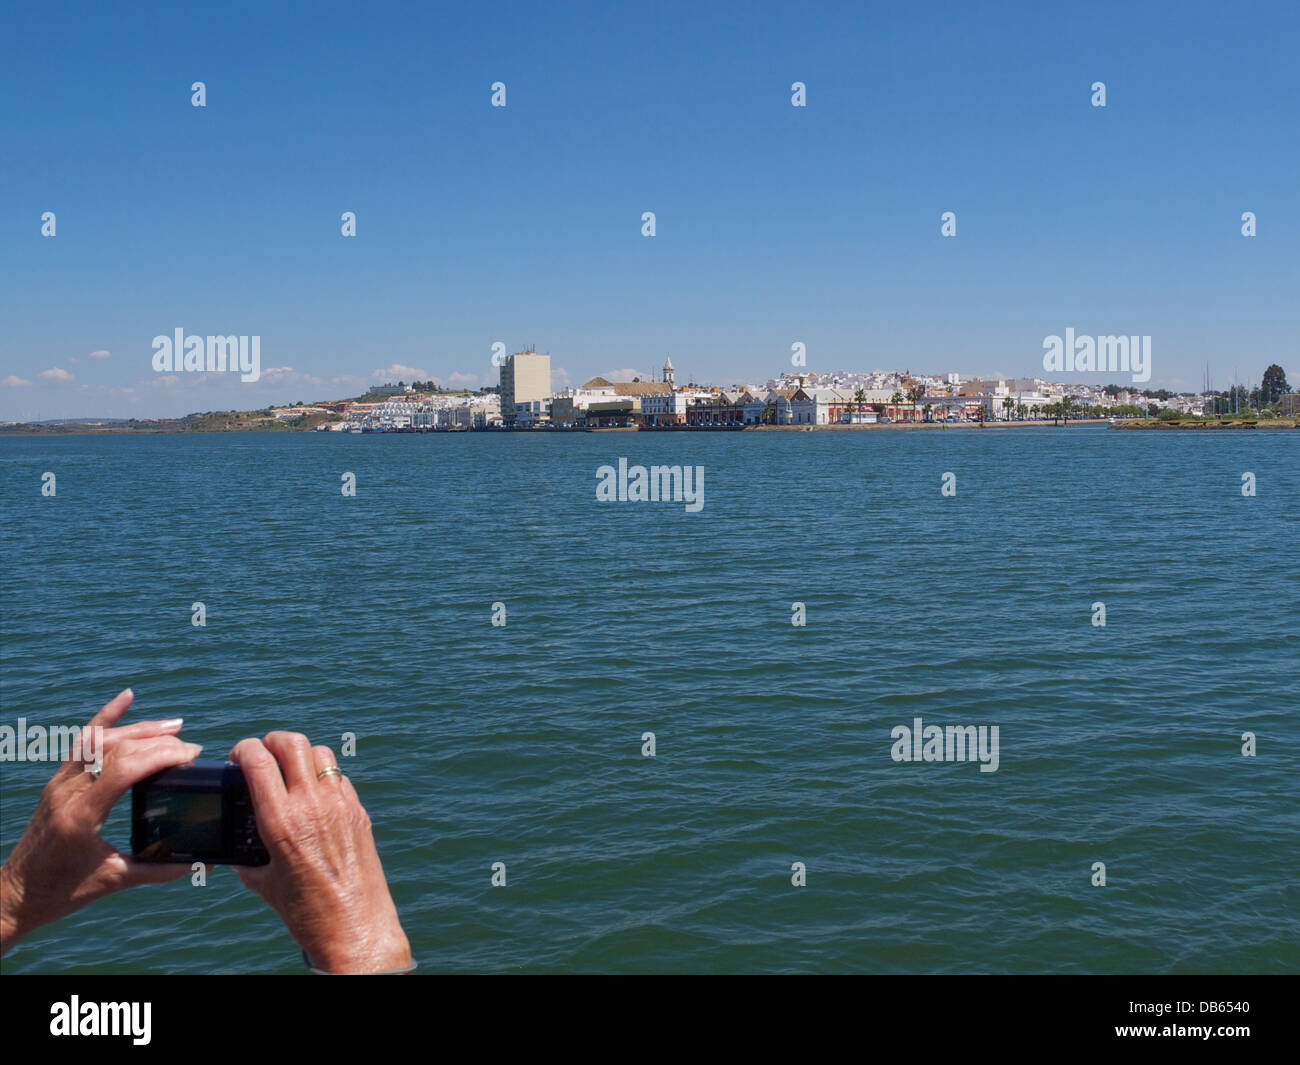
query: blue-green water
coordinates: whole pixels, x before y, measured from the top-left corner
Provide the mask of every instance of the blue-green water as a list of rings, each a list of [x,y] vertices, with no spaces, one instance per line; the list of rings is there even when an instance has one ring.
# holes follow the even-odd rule
[[[238,738],[288,726],[335,746],[345,731],[359,736],[348,770],[370,812],[398,907],[423,971],[1300,971],[1298,811],[1300,432],[1135,433],[1079,428],[932,432],[364,436],[330,434],[18,438],[0,439],[2,722],[80,722],[127,684],[137,691],[134,716],[185,716],[185,736],[220,758]],[[200,888],[181,883],[120,893],[28,938],[3,962],[5,972],[299,972],[297,953],[277,918],[225,868]],[[618,461],[703,465],[706,505],[596,502],[596,468]],[[893,762],[891,729],[919,718],[938,725],[999,725],[1000,766]],[[21,833],[49,767],[1,764],[3,852]],[[123,803],[105,833],[124,847],[129,833]],[[40,496],[42,472],[57,473],[57,496]],[[807,887],[791,886],[791,863],[807,863]],[[507,863],[507,887],[489,885],[495,861]],[[193,602],[206,604],[207,628],[190,625]],[[1258,735],[1258,756],[1242,757],[1244,731]],[[641,756],[643,732],[656,733],[657,757]],[[341,495],[342,472],[357,474],[356,497]],[[1241,496],[1244,471],[1258,477],[1257,497]],[[957,474],[957,496],[940,495],[944,472]],[[792,602],[806,604],[807,626],[792,626]],[[1090,884],[1095,861],[1106,862],[1107,886]],[[505,603],[507,625],[492,627],[492,603]],[[1096,601],[1106,603],[1107,627],[1091,624]]]

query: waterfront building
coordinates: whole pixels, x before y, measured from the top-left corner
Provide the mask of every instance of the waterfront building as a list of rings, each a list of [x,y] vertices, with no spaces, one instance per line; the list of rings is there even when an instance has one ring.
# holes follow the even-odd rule
[[[756,425],[764,423],[764,415],[768,408],[768,401],[769,391],[764,389],[747,389],[742,393],[740,400],[742,407],[743,423],[747,425]]]
[[[640,397],[642,423],[648,426],[660,426],[685,424],[687,420],[686,414],[691,400],[697,393],[686,390],[678,390],[665,393],[650,393]]]
[[[570,389],[563,394],[552,397],[550,411],[551,423],[555,426],[561,428],[573,428],[579,424],[579,417],[585,424],[585,404],[579,406],[576,400],[576,390]]]
[[[771,424],[780,425],[793,424],[793,415],[792,400],[798,389],[781,387],[770,390],[767,396],[767,405],[772,408]]]
[[[708,426],[744,425],[744,406],[739,394],[720,390],[699,393],[693,397],[686,411],[686,422],[691,425]]]
[[[900,388],[864,388],[862,403],[877,409],[877,413],[882,413],[885,407],[893,402],[893,397],[896,392],[901,392]]]
[[[551,423],[561,427],[576,427],[588,423],[588,413],[594,405],[598,407],[600,415],[596,422],[606,424],[615,419],[635,413],[642,424],[661,425],[683,421],[687,392],[675,392],[665,383],[635,381],[614,383],[597,376],[576,389],[570,389],[551,399]]]
[[[639,424],[644,422],[644,414],[647,401],[655,409],[661,409],[673,394],[673,386],[665,382],[641,381],[616,382],[611,385],[617,400],[632,400],[631,412],[634,422]],[[616,411],[619,407],[606,407],[607,411]]]
[[[824,425],[839,423],[849,404],[853,402],[852,394],[829,388],[809,387],[800,387],[790,400],[793,424]]]
[[[514,425],[517,405],[549,400],[551,396],[550,356],[530,350],[512,354],[505,359],[500,368],[499,389],[502,416],[507,426]]]
[[[744,400],[740,392],[724,390],[719,392],[715,398],[713,406],[714,424],[732,426],[744,424]]]
[[[685,424],[687,420],[687,411],[693,398],[697,393],[688,389],[676,389],[675,384],[675,369],[670,358],[666,358],[662,373],[661,389],[639,391],[641,424],[652,427]]]
[[[635,396],[620,396],[613,398],[596,400],[588,404],[586,412],[586,424],[590,427],[627,427],[639,423],[641,417],[640,398]]]
[[[1017,408],[1022,408],[1025,414],[1032,416],[1042,413],[1054,400],[1049,396],[1033,391],[1009,394]],[[1004,400],[1000,398],[997,402],[1000,409],[1005,407]],[[999,411],[999,417],[1008,417],[1004,408]],[[1012,418],[1018,416],[1013,407]]]
[[[519,428],[533,428],[550,423],[551,399],[526,401],[514,404],[514,416],[510,424]]]

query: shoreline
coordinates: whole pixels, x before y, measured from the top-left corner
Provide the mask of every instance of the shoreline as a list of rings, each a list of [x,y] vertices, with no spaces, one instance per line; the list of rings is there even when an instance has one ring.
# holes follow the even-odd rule
[[[521,428],[502,428],[463,430],[390,430],[370,435],[456,435],[463,432],[553,435],[566,435],[574,433],[729,433],[764,432],[967,430],[986,428],[1008,429],[1019,428],[1067,428],[1108,424],[1108,419],[1071,419],[1064,425],[1045,420],[1007,422],[1003,421],[946,423],[942,422],[908,422],[864,424],[705,426],[642,427],[638,426],[525,429]],[[183,419],[175,419],[176,425],[165,424],[166,420],[159,420],[147,427],[116,424],[100,425],[90,421],[43,425],[20,424],[0,427],[0,436],[193,435],[266,434],[314,432],[314,427],[279,425],[253,425],[236,428],[206,429],[186,426]],[[339,435],[353,435],[337,430]]]
[[[1019,421],[951,422],[908,422],[864,424],[706,426],[643,427],[637,426],[546,429],[501,428],[466,430],[390,430],[366,435],[456,435],[462,432],[555,435],[582,433],[738,433],[761,432],[958,431],[1093,427],[1106,426],[1113,429],[1148,431],[1207,431],[1280,430],[1300,428],[1300,419],[1278,418],[1249,421],[1213,420],[1162,421],[1155,418],[1111,421],[1106,418],[1079,418],[1063,422],[1046,419]],[[147,427],[87,422],[74,422],[51,425],[20,424],[0,427],[0,437],[143,435],[212,435],[306,433],[314,431],[314,427],[277,424],[242,426],[238,428],[192,428],[177,418],[174,425],[165,424],[171,420],[158,420]]]

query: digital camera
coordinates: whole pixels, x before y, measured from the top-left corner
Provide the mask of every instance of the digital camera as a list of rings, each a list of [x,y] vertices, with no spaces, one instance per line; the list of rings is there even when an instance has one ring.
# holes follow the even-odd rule
[[[224,864],[258,866],[269,863],[269,857],[258,835],[251,798],[242,769],[235,763],[196,762],[162,771],[134,785],[132,796],[132,855],[138,860],[151,862]]]

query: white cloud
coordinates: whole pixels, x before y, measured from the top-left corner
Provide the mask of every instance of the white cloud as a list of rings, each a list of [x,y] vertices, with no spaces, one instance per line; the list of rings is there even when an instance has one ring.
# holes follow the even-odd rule
[[[110,357],[111,353],[106,350],[100,349],[90,353],[90,358],[99,359],[106,359]]]
[[[291,366],[280,366],[261,370],[261,379],[277,385],[290,383],[307,384],[318,386],[324,383],[321,379],[309,374],[295,371]]]
[[[5,387],[9,387],[13,388],[30,386],[32,382],[14,375],[9,375],[3,379],[2,383]]]
[[[656,381],[655,375],[642,370],[624,368],[603,373],[599,375],[612,382],[629,382],[638,377],[643,381]]]
[[[71,382],[74,378],[72,374],[61,368],[56,367],[41,372],[39,376],[48,380],[63,383]]]
[[[400,364],[394,364],[388,368],[372,371],[371,379],[385,383],[395,383],[399,380],[407,382],[414,380],[428,380],[433,376],[425,370]]]

